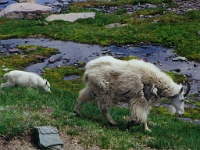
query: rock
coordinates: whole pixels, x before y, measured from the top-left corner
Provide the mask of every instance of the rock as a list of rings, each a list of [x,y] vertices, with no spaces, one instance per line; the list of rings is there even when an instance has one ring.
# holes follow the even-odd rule
[[[105,25],[105,28],[109,28],[118,27],[122,27],[128,25],[126,24],[115,23],[111,24]]]
[[[85,13],[76,13],[62,14],[48,16],[46,19],[48,21],[60,20],[72,22],[76,21],[78,19],[93,18],[95,17],[95,13],[93,12],[89,12]]]
[[[19,3],[35,3],[37,1],[35,0],[15,0]]]
[[[11,49],[7,50],[10,52],[8,53],[18,53],[19,55],[20,51],[20,50],[16,48]]]
[[[119,55],[123,55],[124,53],[117,52],[114,54]]]
[[[173,58],[172,60],[175,61],[187,61],[187,58],[178,56],[178,57]]]
[[[41,148],[50,148],[55,146],[58,147],[59,145],[59,149],[62,149],[63,143],[63,142],[58,134],[58,132],[57,128],[50,126],[39,126],[34,128],[33,136],[34,138],[34,142]]]
[[[47,59],[47,57],[39,55],[35,55],[34,57],[38,59],[39,60],[45,61],[43,60]]]
[[[55,56],[51,56],[49,59],[49,63],[55,63],[55,62],[60,60],[61,59],[61,55],[53,55]]]
[[[180,70],[182,69],[173,69],[173,71],[178,72],[182,71]]]
[[[198,67],[198,65],[196,64],[194,64],[194,67]]]
[[[39,5],[41,4],[31,3],[15,3],[8,6],[0,12],[0,17],[4,17],[14,19],[28,19],[39,18],[45,15],[49,15],[52,11],[52,8],[47,6]]]
[[[3,4],[7,4],[9,2],[6,0],[0,0],[0,5]]]

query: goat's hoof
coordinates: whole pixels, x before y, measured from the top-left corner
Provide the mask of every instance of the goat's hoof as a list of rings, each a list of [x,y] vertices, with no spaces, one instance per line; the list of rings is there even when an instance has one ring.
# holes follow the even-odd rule
[[[144,131],[151,132],[151,129],[147,128],[148,129],[144,129],[146,130]]]
[[[108,125],[111,127],[116,127],[117,123],[115,121],[114,123],[108,122]]]
[[[127,123],[127,128],[129,131],[130,127],[139,125],[141,124],[135,121],[136,120],[132,120]]]
[[[82,116],[79,114],[81,113],[74,110],[74,112],[78,118],[79,117]]]

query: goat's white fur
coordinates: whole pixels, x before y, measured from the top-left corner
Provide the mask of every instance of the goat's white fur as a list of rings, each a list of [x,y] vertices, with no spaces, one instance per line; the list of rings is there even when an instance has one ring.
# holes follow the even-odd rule
[[[39,87],[43,88],[46,92],[51,92],[50,90],[50,86],[49,82],[45,79],[44,79],[38,75],[34,73],[30,72],[27,72],[18,70],[14,70],[12,71],[11,71],[5,74],[4,77],[7,81],[6,83],[2,83],[1,86],[1,88],[5,87],[18,86],[27,86],[36,88]]]
[[[128,102],[130,107],[131,115],[129,121],[133,120],[138,123],[143,123],[145,130],[150,130],[148,127],[146,122],[150,107],[155,100],[147,100],[144,95],[145,90],[145,86],[150,86],[149,91],[145,91],[152,93],[152,95],[163,97],[171,97],[179,93],[182,87],[182,85],[177,84],[166,74],[154,65],[150,63],[135,59],[127,61],[122,61],[114,58],[110,56],[105,56],[89,61],[86,65],[83,80],[86,84],[86,87],[80,91],[76,106],[74,110],[78,114],[80,114],[80,110],[83,102],[88,101],[92,101],[96,100],[100,108],[106,117],[109,123],[116,124],[116,123],[109,114],[109,110],[112,104],[116,102]]]

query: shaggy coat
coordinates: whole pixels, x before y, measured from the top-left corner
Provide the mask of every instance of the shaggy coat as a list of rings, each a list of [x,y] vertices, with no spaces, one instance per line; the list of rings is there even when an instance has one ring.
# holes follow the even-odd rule
[[[7,81],[6,83],[2,83],[1,86],[1,88],[5,87],[18,86],[27,86],[36,88],[39,87],[43,88],[46,92],[51,92],[50,90],[50,86],[49,82],[45,79],[44,79],[38,75],[34,73],[30,72],[27,72],[18,70],[14,70],[12,71],[11,71],[5,74],[4,77]]]
[[[122,102],[128,102],[130,109],[130,115],[129,122],[142,123],[145,130],[150,130],[147,125],[146,121],[150,106],[155,102],[155,97],[165,97],[169,98],[174,96],[180,93],[182,86],[177,84],[166,74],[154,65],[150,63],[135,59],[127,61],[122,61],[114,58],[110,56],[104,56],[88,62],[85,68],[85,72],[83,78],[84,83],[85,81],[86,87],[80,91],[77,103],[74,110],[78,114],[80,114],[80,110],[83,102],[88,101],[97,101],[99,107],[107,118],[108,122],[114,125],[116,122],[112,118],[109,113],[110,108],[113,103]],[[146,95],[153,95],[148,98]]]

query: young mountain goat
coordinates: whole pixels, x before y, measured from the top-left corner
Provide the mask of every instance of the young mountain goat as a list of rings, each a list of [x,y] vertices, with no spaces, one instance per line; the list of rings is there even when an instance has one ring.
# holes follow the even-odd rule
[[[128,127],[132,124],[143,124],[144,129],[148,131],[152,131],[147,127],[147,116],[149,112],[151,105],[159,98],[163,97],[170,98],[172,103],[176,109],[176,112],[181,115],[184,113],[184,97],[189,93],[189,87],[186,93],[184,93],[182,85],[177,84],[166,74],[154,65],[150,63],[135,59],[127,61],[122,61],[114,58],[110,56],[103,56],[87,63],[84,75],[83,80],[86,84],[85,88],[80,91],[78,99],[74,110],[77,115],[80,115],[80,112],[82,104],[87,101],[97,101],[99,107],[107,119],[108,122],[113,125],[117,124],[109,114],[109,110],[113,103],[122,102],[128,102],[130,109],[130,117],[128,123]]]
[[[34,73],[30,72],[21,71],[17,70],[14,70],[9,72],[4,75],[4,78],[7,79],[7,82],[1,84],[1,88],[5,87],[18,86],[28,86],[36,88],[39,87],[43,88],[46,92],[50,92],[51,94],[50,86],[49,82],[45,79],[44,79],[38,75]]]

